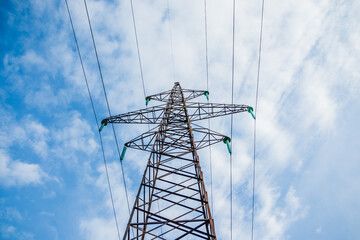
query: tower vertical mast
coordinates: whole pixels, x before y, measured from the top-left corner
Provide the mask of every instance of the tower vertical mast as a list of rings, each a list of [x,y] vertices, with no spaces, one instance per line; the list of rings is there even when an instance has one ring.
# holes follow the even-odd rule
[[[202,95],[207,96],[209,92],[183,89],[177,81],[172,90],[147,97],[147,104],[151,99],[167,103],[150,108],[143,109],[107,118],[102,121],[102,127],[109,123],[159,124],[158,126],[126,143],[124,148],[133,148],[150,152],[150,156],[133,206],[123,239],[180,239],[186,237],[193,239],[216,239],[214,223],[211,213],[203,176],[201,169],[197,150],[219,142],[229,143],[230,139],[226,136],[192,123],[194,121],[231,114],[248,111],[252,114],[252,108],[246,105],[198,103],[188,101]]]
[[[124,239],[150,239],[154,238],[167,239],[181,238],[190,235],[205,239],[216,239],[213,221],[211,215],[204,183],[189,118],[183,93],[179,83],[176,83],[173,88],[168,99],[155,141],[135,202],[124,237]],[[168,119],[175,119],[174,124]]]

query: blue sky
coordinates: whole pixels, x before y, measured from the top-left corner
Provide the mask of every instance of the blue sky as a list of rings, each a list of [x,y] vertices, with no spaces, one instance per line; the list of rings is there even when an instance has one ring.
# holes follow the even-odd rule
[[[360,115],[360,58],[359,1],[324,0],[299,2],[274,0],[265,2],[262,62],[257,121],[257,153],[255,223],[255,239],[359,239],[360,205],[360,142],[358,138]],[[117,239],[116,230],[96,126],[77,54],[65,3],[61,1],[8,1],[0,2],[0,59],[0,114],[0,239]],[[166,1],[134,1],[134,6],[146,93],[148,95],[171,89],[175,80],[187,89],[206,89],[204,21],[204,1],[170,1],[172,45],[171,49]],[[145,107],[129,1],[89,1],[88,5],[111,109],[114,115]],[[235,102],[254,106],[255,102],[258,44],[260,25],[261,1],[236,1],[235,83],[234,94]],[[210,102],[231,103],[232,1],[212,1],[208,0],[209,82]],[[250,239],[251,225],[253,122],[248,113],[234,116],[233,158],[234,162],[234,184],[233,239]],[[79,0],[68,0],[99,120],[108,117],[83,2]],[[212,148],[214,216],[218,239],[229,239],[229,158],[225,146],[221,144]],[[121,235],[124,231],[128,216],[124,188],[114,140],[109,127],[103,130],[105,149]],[[147,154],[128,149],[124,162],[126,180],[132,205],[147,159]],[[121,145],[146,130],[147,126],[115,126]],[[202,149],[199,153],[208,192],[210,191],[209,152]],[[230,118],[213,119],[211,125],[214,131],[230,135]]]

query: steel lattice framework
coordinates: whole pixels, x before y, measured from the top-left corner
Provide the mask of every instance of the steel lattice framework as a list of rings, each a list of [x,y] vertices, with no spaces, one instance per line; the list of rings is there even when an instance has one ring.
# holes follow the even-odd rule
[[[102,121],[103,126],[109,123],[157,124],[156,127],[126,143],[124,149],[125,151],[127,147],[150,152],[150,156],[143,176],[123,239],[180,239],[185,237],[191,239],[216,239],[214,224],[210,209],[202,171],[200,165],[197,150],[222,141],[229,141],[228,137],[195,124],[190,124],[195,121],[247,111],[251,113],[252,108],[245,105],[204,103],[187,102],[209,92],[183,89],[177,81],[172,90],[167,91],[146,97],[146,101],[155,100],[166,103],[157,106],[109,117]]]

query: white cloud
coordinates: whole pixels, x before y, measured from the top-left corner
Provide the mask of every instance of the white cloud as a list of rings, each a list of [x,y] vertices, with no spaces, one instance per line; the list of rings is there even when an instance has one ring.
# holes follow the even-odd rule
[[[118,239],[115,225],[114,220],[113,218],[108,219],[98,218],[94,218],[92,219],[82,220],[80,224],[80,230],[85,239],[92,240],[105,239],[114,240]]]
[[[27,146],[33,149],[35,153],[42,157],[46,157],[48,153],[49,149],[48,145],[49,137],[49,129],[42,123],[38,121],[34,120],[33,116],[29,115],[23,116],[19,119],[10,111],[5,111],[4,109],[0,109],[0,110],[4,116],[0,125],[4,130],[0,132],[0,148],[7,149],[15,145],[21,147]]]
[[[19,221],[23,219],[23,218],[19,211],[15,208],[10,207],[6,207],[6,208],[0,210],[0,218],[5,219],[8,221]]]
[[[8,147],[14,143],[15,142],[21,143],[22,142],[25,140],[27,135],[25,129],[20,126],[18,126],[10,124],[5,124],[1,126],[3,126],[5,130],[0,133],[0,146],[4,148]],[[11,134],[9,134],[9,130],[11,129]]]
[[[40,123],[35,121],[30,120],[25,123],[24,129],[25,128],[28,134],[27,140],[29,141],[32,147],[36,153],[43,157],[46,157],[48,153],[48,143],[47,145],[48,139],[49,131],[44,125]]]
[[[102,64],[109,68],[119,62],[123,63],[125,59],[129,62],[122,66],[124,72],[130,72],[130,77],[119,82],[117,78],[111,75],[119,75],[114,68],[106,81],[111,106],[121,101],[121,105],[114,106],[113,112],[123,112],[128,110],[122,105],[128,105],[135,109],[138,103],[143,103],[142,95],[138,73],[135,45],[131,23],[125,21],[129,14],[130,9],[127,3],[123,3],[121,9],[128,9],[129,11],[122,10],[120,25],[104,24],[95,32],[98,45],[102,47]],[[163,21],[165,5],[161,1],[152,3],[135,2],[135,15],[144,17],[137,19],[139,38],[144,70],[145,84],[147,88],[148,94],[172,88],[172,71],[167,21]],[[202,6],[188,2],[174,3],[171,10],[176,78],[186,88],[205,88],[204,68],[205,54],[203,47],[204,35],[202,22],[203,16],[195,13],[202,12]],[[274,81],[263,86],[271,94],[263,96],[262,101],[267,104],[261,105],[264,125],[259,130],[261,145],[265,146],[264,151],[271,156],[260,162],[268,166],[267,170],[272,166],[271,170],[280,167],[276,174],[288,167],[294,146],[292,136],[279,120],[276,114],[281,96],[292,82],[290,77],[294,72],[284,70],[280,77],[271,70],[270,72],[273,77]],[[209,12],[213,14],[209,24],[209,44],[211,84],[211,98],[219,102],[229,102],[229,91],[231,72],[230,66],[231,60],[231,13],[231,2],[225,3],[209,3]],[[213,151],[213,157],[218,160],[213,162],[217,177],[214,181],[216,196],[228,196],[229,182],[224,176],[228,176],[228,157],[224,148],[222,152]],[[267,192],[266,188],[262,188],[268,198],[264,205],[267,210],[264,221],[274,222],[286,221],[270,218],[271,208],[277,208],[286,214],[281,218],[297,219],[294,215],[298,214],[296,207],[296,202],[289,192],[289,208],[283,209],[277,206],[284,196],[277,196],[277,190]],[[236,172],[235,183],[247,183],[251,172],[251,144],[244,144],[239,141],[241,146],[245,145],[245,151],[241,147],[241,153],[237,152]],[[229,205],[229,199],[215,197],[216,225],[218,236],[227,237],[228,233],[229,214],[223,212]],[[100,33],[117,31],[120,27],[125,33],[125,44],[123,48],[132,52],[131,58],[111,55],[109,49],[116,49],[108,37],[97,37]],[[97,7],[89,5],[94,27],[103,22],[104,15],[99,13],[105,11],[110,15],[114,14],[113,6],[102,5]],[[256,52],[257,46],[258,32],[254,30],[258,25],[258,12],[252,4],[252,14],[255,16],[247,28],[251,29],[253,35],[245,40],[252,43],[250,53]],[[248,208],[237,205],[233,207],[237,215],[236,220],[248,227]],[[286,69],[284,64],[289,62],[289,56],[285,59],[273,56],[284,46],[280,44],[271,53],[271,63],[279,61],[279,66]],[[282,222],[271,234],[278,237],[282,237],[288,226]],[[305,56],[300,54],[289,68],[299,65]],[[252,63],[241,54],[241,62],[249,67]],[[247,236],[245,227],[237,231],[236,236]],[[271,178],[277,176],[269,171],[263,171],[262,174],[269,174]],[[247,190],[244,196],[238,197],[243,200],[251,195]],[[273,231],[270,227],[263,229],[263,234]],[[276,189],[277,185],[271,181],[269,188]],[[302,33],[296,35],[288,34],[291,38],[301,37]],[[289,9],[285,8],[281,14],[286,15]],[[290,44],[283,52],[294,47]],[[277,24],[282,23],[283,19],[279,17]],[[302,12],[307,13],[307,8],[303,7]],[[247,93],[248,100],[252,94]],[[292,28],[290,20],[288,28]],[[191,4],[192,8],[185,8]],[[302,31],[306,31],[305,25]]]
[[[49,63],[43,59],[37,52],[32,49],[28,49],[22,56],[20,60],[23,65],[28,68],[32,68],[34,67],[42,69],[47,67],[47,63]]]
[[[16,229],[14,226],[8,225],[9,226],[2,225],[1,228],[0,227],[2,237],[7,238],[8,238],[15,233]]]
[[[11,225],[3,224],[0,227],[0,232],[2,239],[13,239],[26,240],[30,240],[34,239],[34,235],[30,233],[23,231],[19,230],[15,227]]]
[[[303,101],[302,103],[304,108],[302,112],[306,112],[305,118],[306,120],[304,124],[309,128],[313,124],[315,124],[316,128],[322,131],[326,130],[331,129],[335,126],[337,114],[339,108],[338,104],[335,99],[332,95],[326,83],[313,82],[312,84],[304,87],[303,98],[302,96]]]
[[[70,118],[66,120],[65,124],[63,124],[57,128],[53,130],[52,134],[52,138],[56,143],[55,148],[55,152],[61,155],[64,154],[70,154],[76,151],[88,154],[92,154],[98,147],[98,145],[94,138],[93,131],[87,121],[81,117],[79,113],[75,112],[69,114]],[[67,148],[66,152],[62,151]]]
[[[324,140],[322,133],[332,131],[337,125],[341,112],[351,95],[356,101],[359,90],[359,58],[358,33],[350,28],[358,23],[357,18],[348,19],[349,14],[357,14],[355,3],[344,4],[337,1],[307,1],[297,4],[290,2],[275,1],[265,3],[265,14],[258,122],[258,140],[257,179],[261,180],[257,188],[257,222],[256,235],[278,239],[285,238],[287,229],[307,212],[298,194],[298,190],[291,186],[292,177],[287,178],[288,183],[284,184],[277,180],[284,174],[297,175],[303,166],[297,159],[307,162],[308,146],[313,143],[311,136]],[[111,3],[103,1],[89,1],[88,4],[110,103],[114,114],[144,106],[129,1]],[[72,36],[64,34],[70,31],[69,22],[48,37],[48,51],[43,55],[33,49],[26,51],[23,57],[15,58],[7,55],[3,62],[7,70],[16,72],[20,62],[28,69],[34,66],[45,71],[52,80],[56,71],[63,73],[67,85],[61,92],[50,81],[42,79],[45,83],[29,92],[26,98],[26,104],[54,112],[86,93],[77,57],[73,50],[74,45]],[[59,159],[78,159],[79,154],[93,155],[98,148],[93,136],[92,128],[79,113],[66,119],[60,128],[30,120],[9,126],[13,134],[0,134],[0,143],[5,149],[14,143],[29,144],[40,157],[48,156],[49,152],[56,153]],[[150,94],[171,88],[173,79],[167,20],[165,14],[166,3],[162,1],[134,1],[140,47],[143,63],[146,91]],[[170,2],[176,78],[185,88],[205,88],[205,61],[202,5],[191,1]],[[210,2],[208,6],[210,85],[211,100],[218,102],[229,102],[230,97],[231,57],[231,2]],[[254,101],[260,8],[259,1],[238,3],[237,13],[235,102],[250,104]],[[252,140],[251,131],[236,123],[235,131],[243,135],[234,137],[234,187],[237,191],[234,215],[241,228],[236,229],[236,237],[248,237],[249,217],[249,200],[251,196]],[[228,237],[229,214],[223,211],[229,207],[229,199],[215,196],[228,196],[228,157],[225,149],[213,149],[214,186],[215,218],[218,237]],[[104,103],[89,35],[82,1],[71,1],[70,5],[91,88],[98,108],[103,109]],[[81,228],[85,237],[99,239],[115,237],[111,211],[104,216],[98,216],[82,221]],[[3,174],[10,174],[6,169],[21,169],[26,167],[41,174],[40,165],[10,160],[1,160]],[[120,185],[119,167],[115,163],[110,174],[113,183]],[[106,192],[105,174],[101,170],[101,175],[96,181],[96,186]],[[213,129],[228,131],[227,120],[213,124]],[[143,172],[142,161],[130,160],[137,172]],[[137,131],[130,128],[120,128],[127,131],[119,138],[125,138]],[[106,152],[108,157],[116,154],[113,143]],[[49,5],[41,5],[40,15],[53,7]],[[105,202],[106,210],[111,206],[108,197],[104,195]],[[117,197],[121,195],[123,188],[116,186]],[[205,170],[209,168],[207,161],[201,161]],[[55,147],[50,146],[49,141],[55,141]],[[63,11],[52,11],[60,14],[67,14]],[[244,123],[249,129],[253,124]],[[109,136],[105,136],[105,141],[109,142]],[[35,0],[35,7],[41,2]],[[126,213],[126,208],[118,211]],[[116,199],[121,203],[125,199]],[[48,66],[51,61],[55,66]]]
[[[82,219],[79,227],[82,235],[87,239],[117,239],[117,231],[113,213],[111,200],[109,192],[107,179],[103,163],[100,164],[98,170],[100,174],[96,180],[94,187],[101,192],[101,196],[99,200],[104,204],[95,205],[89,216]],[[107,165],[108,168],[115,208],[117,215],[117,219],[119,226],[120,236],[124,233],[127,221],[129,216],[127,203],[124,186],[122,180],[120,165],[116,161]],[[129,196],[133,196],[135,193],[128,189]],[[126,179],[128,186],[131,181],[127,176]],[[129,205],[133,205],[131,201]]]
[[[4,150],[0,150],[0,173],[1,185],[6,186],[20,186],[32,184],[42,184],[44,180],[48,179],[48,175],[44,172],[38,164],[31,164],[19,161],[20,160],[13,160],[8,156]]]
[[[295,187],[284,186],[275,180],[285,172],[301,168],[301,163],[297,163],[299,147],[297,143],[305,140],[295,134],[289,125],[289,121],[299,122],[299,131],[307,132],[314,126],[322,131],[327,131],[335,126],[339,108],[333,97],[333,85],[326,84],[323,75],[299,76],[301,71],[312,74],[318,70],[309,67],[315,65],[318,60],[311,59],[312,51],[320,37],[328,30],[324,26],[329,9],[328,1],[312,2],[308,1],[296,6],[292,3],[286,4],[279,1],[265,5],[264,41],[260,89],[258,128],[259,169],[257,173],[259,179],[268,179],[267,183],[260,183],[256,199],[260,199],[257,208],[259,220],[264,226],[258,235],[283,239],[289,226],[303,216],[306,211],[296,193]],[[90,2],[89,7],[104,73],[110,101],[114,114],[143,106],[142,92],[130,13],[128,2],[122,2],[117,5],[110,5],[103,2]],[[160,1],[150,2],[134,2],[137,21],[139,41],[143,64],[146,89],[149,94],[171,88],[173,82],[168,30],[168,23],[164,16],[166,4]],[[189,1],[171,3],[171,13],[176,79],[186,88],[205,88],[204,67],[204,40],[202,6]],[[211,99],[217,102],[229,102],[230,97],[231,57],[231,2],[209,2],[209,42]],[[254,98],[256,68],[260,7],[257,2],[238,7],[238,22],[236,62],[236,99],[245,100],[249,105]],[[238,196],[242,204],[250,198],[252,146],[243,142],[251,142],[251,131],[248,131],[245,140],[234,140],[241,149],[235,149],[236,159],[240,159],[235,166],[235,183],[248,185],[242,196]],[[217,178],[214,179],[214,188],[217,196],[228,196],[229,182],[223,177],[229,174],[227,154],[214,150],[213,155]],[[228,236],[228,214],[223,214],[223,209],[229,206],[229,198],[215,199],[218,236]],[[244,206],[238,204],[234,208],[239,217],[237,221],[249,226],[248,204]],[[77,20],[85,24],[79,24],[79,34],[86,32],[86,22],[80,10],[83,6],[74,9]],[[285,107],[298,101],[300,106],[294,107],[294,113]],[[120,33],[123,37],[119,45],[114,42],[114,36]],[[225,129],[224,121],[213,126],[214,129]],[[238,232],[238,236],[248,235],[245,228]],[[121,50],[129,54],[113,54]],[[115,23],[107,19],[120,19]],[[145,167],[137,162],[136,166],[140,168]],[[315,77],[320,79],[313,85]],[[103,12],[107,13],[111,18],[106,17]],[[81,46],[90,46],[83,42]],[[303,63],[309,59],[308,65]],[[85,34],[80,39],[86,39]],[[295,91],[297,96],[291,95]],[[119,63],[122,69],[117,68]],[[119,79],[121,75],[126,77]],[[244,130],[237,126],[238,130]]]
[[[289,226],[294,222],[305,215],[308,207],[301,206],[300,199],[296,196],[295,189],[291,186],[288,190],[284,198],[283,204],[281,204],[280,192],[276,189],[272,188],[269,184],[263,182],[257,186],[258,195],[259,199],[259,205],[257,206],[256,221],[257,237],[264,239],[282,239],[286,235],[286,231]]]
[[[28,92],[25,98],[25,103],[30,106],[35,107],[45,112],[51,112],[51,110],[60,105],[64,105],[68,104],[69,100],[70,100],[68,96],[62,91],[55,93],[51,86],[47,84],[43,84],[37,89],[28,91]]]

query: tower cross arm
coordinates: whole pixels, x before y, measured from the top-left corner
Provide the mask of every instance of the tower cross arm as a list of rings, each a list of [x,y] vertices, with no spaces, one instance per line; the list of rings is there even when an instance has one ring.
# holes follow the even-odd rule
[[[195,133],[194,144],[197,150],[204,148],[217,143],[222,142],[228,137],[224,135],[198,125],[194,123],[191,129],[187,128],[186,124],[172,126],[162,131],[157,130],[157,127],[154,128],[144,133],[130,141],[124,144],[125,146],[131,148],[151,152],[155,152],[163,154],[168,154],[169,157],[171,153],[178,152],[178,148],[184,151],[188,150],[190,153],[193,149],[190,147],[185,147],[184,143],[190,131]],[[169,136],[162,142],[163,148],[159,151],[155,150],[154,146],[156,145],[159,140],[158,135]]]
[[[106,125],[108,123],[132,124],[158,124],[161,122],[164,111],[167,105],[163,104],[161,105],[155,106],[150,108],[142,109],[138,110],[109,117],[102,120],[102,124]]]
[[[206,119],[223,116],[242,112],[248,112],[252,110],[252,107],[246,105],[232,104],[228,104],[206,103],[192,103],[188,102],[186,106],[189,112],[189,120],[194,121]]]
[[[182,89],[182,91],[184,98],[185,101],[188,101],[201,96],[206,96],[210,93],[208,91],[202,90],[196,90],[186,89]],[[154,100],[164,102],[168,102],[169,99],[171,94],[171,90],[149,96],[145,99],[147,99],[147,101]]]
[[[189,115],[189,121],[195,121],[228,115],[243,112],[249,112],[252,108],[246,105],[230,104],[202,103],[188,102],[185,106],[177,105],[172,105],[171,109],[180,111],[184,108],[187,108]],[[126,113],[108,117],[102,120],[102,125],[107,125],[107,123],[130,124],[160,124],[162,120],[164,113],[165,109],[169,108],[164,104],[156,106],[150,108],[142,109]],[[185,121],[181,118],[172,117],[167,120],[167,124],[174,123],[181,123]]]

